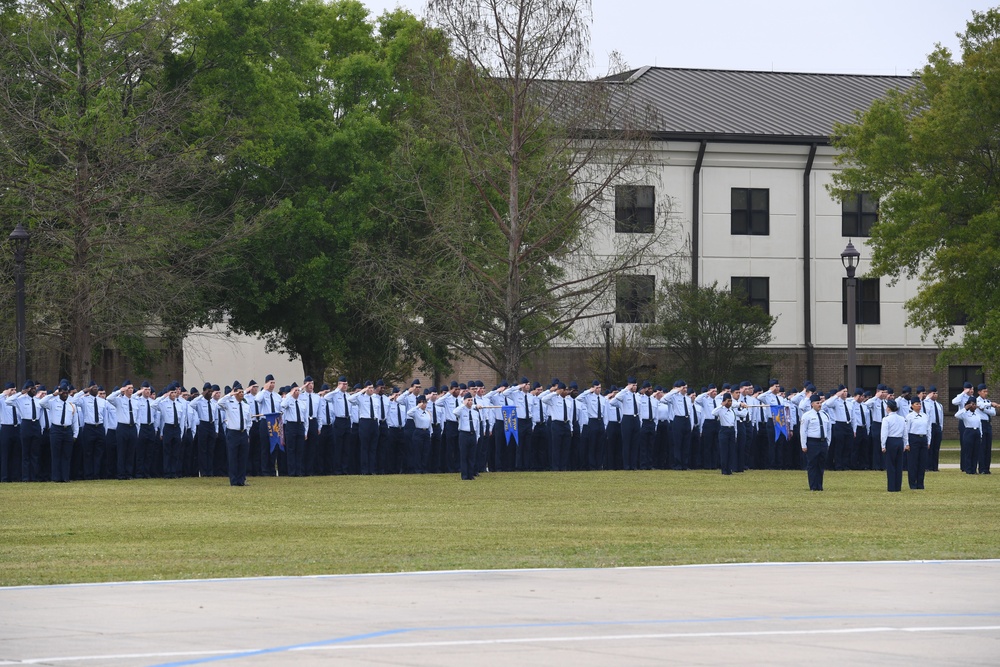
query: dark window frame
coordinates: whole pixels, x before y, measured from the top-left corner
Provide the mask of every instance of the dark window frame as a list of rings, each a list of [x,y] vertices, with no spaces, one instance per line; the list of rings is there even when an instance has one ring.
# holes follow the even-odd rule
[[[655,212],[656,200],[655,187],[650,185],[620,185],[615,187],[615,233],[653,233],[655,229]]]
[[[731,235],[770,236],[769,230],[769,188],[731,188]],[[742,195],[743,203],[738,202],[739,195]]]
[[[655,322],[655,276],[639,274],[635,275],[619,276],[616,283],[615,322],[623,324],[647,324]]]
[[[857,278],[856,295],[856,325],[880,325],[880,308],[880,283],[877,278],[867,279]],[[847,279],[845,276],[842,280],[842,323],[847,325]]]
[[[882,383],[882,365],[856,365],[856,386],[874,393],[878,385]],[[844,364],[844,384],[847,385],[847,366]],[[849,391],[853,394],[855,387],[848,387]]]
[[[866,192],[857,192],[842,200],[842,237],[871,237],[871,227],[878,222],[879,201]]]
[[[769,277],[751,276],[733,276],[731,279],[731,293],[744,301],[747,305],[760,307],[766,313],[770,314],[769,307]]]

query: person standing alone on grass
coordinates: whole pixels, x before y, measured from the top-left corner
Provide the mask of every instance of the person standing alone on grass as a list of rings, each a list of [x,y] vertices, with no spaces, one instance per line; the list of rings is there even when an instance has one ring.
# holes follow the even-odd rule
[[[906,452],[906,465],[908,476],[909,489],[924,489],[924,480],[930,445],[930,421],[928,415],[922,411],[922,399],[918,396],[911,397],[911,409],[905,418],[908,436]]]
[[[804,413],[800,427],[801,448],[806,457],[808,482],[811,491],[823,491],[823,480],[827,456],[832,437],[832,425],[828,418],[824,416],[822,410],[824,400],[820,392],[815,392],[811,398],[811,410]]]
[[[901,490],[903,458],[903,450],[909,448],[907,441],[907,426],[905,421],[899,414],[898,406],[895,400],[890,399],[886,401],[888,413],[882,422],[881,435],[881,449],[884,459],[887,481],[887,492],[897,492]]]

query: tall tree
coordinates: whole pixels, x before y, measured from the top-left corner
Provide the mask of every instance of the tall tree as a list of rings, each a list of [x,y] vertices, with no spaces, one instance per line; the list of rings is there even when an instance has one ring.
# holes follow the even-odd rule
[[[948,49],[938,46],[919,75],[919,82],[907,92],[891,94],[876,102],[851,125],[838,126],[834,133],[843,169],[835,178],[834,196],[847,197],[866,191],[879,200],[878,221],[871,229],[872,276],[920,278],[920,291],[907,302],[909,324],[920,328],[945,349],[939,360],[981,360],[987,370],[1000,370],[1000,135],[1000,12],[997,8],[975,13],[961,38],[961,61],[955,61]],[[959,323],[965,323],[964,335],[958,343],[950,342]]]
[[[306,374],[321,378],[331,365],[341,371],[363,369],[386,378],[398,374],[397,341],[382,329],[364,321],[367,304],[352,283],[357,264],[351,250],[356,242],[375,233],[375,222],[388,196],[391,171],[386,164],[398,144],[394,120],[405,93],[392,78],[391,63],[397,40],[423,27],[413,16],[399,10],[372,22],[362,4],[354,0],[193,0],[189,9],[192,48],[189,54],[199,72],[194,82],[201,94],[216,101],[204,124],[212,129],[224,121],[240,139],[226,159],[233,189],[251,201],[264,220],[259,230],[244,239],[235,258],[239,270],[229,276],[224,313],[231,329],[264,337],[270,348],[301,358]]]
[[[762,348],[772,340],[771,330],[776,319],[758,307],[747,303],[746,296],[719,289],[717,283],[706,286],[698,286],[683,281],[670,284],[662,290],[656,304],[656,323],[647,327],[644,332],[651,340],[663,345],[680,363],[669,371],[684,378],[691,386],[741,378],[750,375],[755,367],[767,363],[770,359]],[[662,378],[666,381],[676,378]]]
[[[183,38],[172,2],[157,0],[119,3],[108,0],[24,0],[4,5],[0,35],[0,170],[5,186],[0,192],[0,217],[10,224],[21,219],[33,234],[27,275],[32,345],[51,345],[68,358],[72,381],[85,382],[104,346],[133,346],[150,332],[183,331],[204,305],[218,254],[235,232],[223,216],[206,216],[202,204],[215,183],[214,140],[187,141],[181,131],[195,102],[185,85],[165,81],[163,60]]]
[[[679,250],[665,243],[671,228],[668,214],[661,213],[654,233],[613,235],[613,186],[644,179],[644,151],[652,124],[649,110],[631,100],[627,86],[616,80],[584,81],[589,63],[589,2],[582,0],[430,0],[429,19],[452,39],[453,58],[421,59],[419,52],[410,64],[413,81],[428,103],[413,109],[398,172],[408,179],[410,198],[401,193],[395,200],[397,221],[386,243],[372,248],[368,258],[376,267],[371,284],[388,317],[402,323],[402,335],[447,345],[456,354],[475,358],[507,378],[516,376],[526,356],[572,334],[583,319],[606,316],[613,308],[615,278],[661,261]]]

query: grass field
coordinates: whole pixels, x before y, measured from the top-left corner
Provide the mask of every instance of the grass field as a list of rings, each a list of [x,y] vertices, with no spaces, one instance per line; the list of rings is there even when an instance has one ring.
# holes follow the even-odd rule
[[[461,482],[457,475],[252,479],[249,487],[231,488],[225,478],[83,482],[67,484],[11,484],[0,486],[0,585],[101,581],[462,569],[631,566],[721,562],[987,558],[1000,556],[996,514],[1000,499],[1000,475],[969,476],[952,469],[928,474],[925,492],[905,489],[899,494],[885,493],[885,474],[873,472],[827,473],[824,493],[809,493],[805,472],[750,472],[728,478],[712,471],[486,474],[474,482]]]

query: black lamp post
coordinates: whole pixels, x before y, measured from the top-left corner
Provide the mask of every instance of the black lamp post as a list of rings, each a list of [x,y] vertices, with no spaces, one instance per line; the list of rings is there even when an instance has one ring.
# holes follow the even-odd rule
[[[16,292],[16,337],[17,353],[16,384],[19,389],[26,380],[26,329],[24,276],[25,272],[25,259],[30,237],[28,232],[19,221],[15,228],[8,237],[14,244],[14,273]]]
[[[604,383],[605,389],[610,385],[610,335],[612,327],[612,324],[610,320],[606,320],[602,325],[605,336],[605,362]]]
[[[856,386],[856,373],[857,361],[856,336],[857,280],[855,276],[856,270],[860,260],[860,253],[853,245],[851,239],[841,255],[842,263],[847,272],[846,290],[847,294],[847,345],[848,349],[847,366],[847,383],[849,392],[853,392]]]

